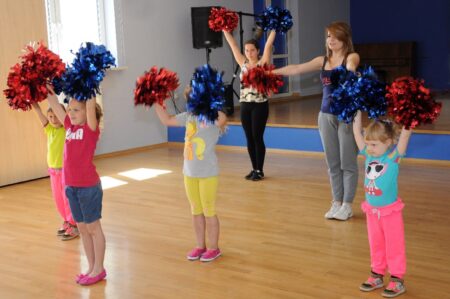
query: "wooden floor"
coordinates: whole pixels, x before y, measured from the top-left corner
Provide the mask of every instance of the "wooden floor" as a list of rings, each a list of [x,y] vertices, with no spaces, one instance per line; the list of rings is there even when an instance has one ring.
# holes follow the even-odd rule
[[[86,265],[79,239],[62,242],[55,235],[59,222],[51,196],[49,180],[45,179],[0,188],[0,298],[46,298],[125,298],[209,298],[381,298],[379,289],[369,294],[360,292],[358,286],[369,274],[369,255],[364,216],[359,207],[364,195],[360,187],[354,205],[355,216],[347,222],[326,220],[323,216],[329,206],[330,192],[325,163],[321,155],[268,152],[266,170],[267,178],[259,183],[242,179],[249,169],[249,159],[243,149],[220,149],[220,190],[217,207],[221,223],[220,245],[224,256],[211,263],[188,262],[184,255],[195,245],[187,200],[184,194],[181,170],[182,149],[178,146],[170,145],[164,147],[127,155],[100,159],[96,161],[100,174],[124,181],[125,185],[105,190],[104,195],[103,226],[107,238],[106,265],[108,276],[106,281],[90,287],[76,285],[74,278]],[[402,166],[399,184],[400,193],[406,204],[404,215],[405,219],[408,265],[406,279],[407,293],[400,298],[426,298],[441,299],[450,298],[450,229],[449,218],[450,168],[405,162]],[[122,176],[117,173],[138,168],[168,170],[172,172],[141,181]]]
[[[314,95],[316,96],[300,97],[293,97],[281,99],[271,99],[270,102],[268,125],[277,126],[311,127],[317,127],[317,118],[321,105],[321,95]],[[442,102],[443,105],[440,116],[434,124],[424,125],[417,128],[416,130],[429,132],[450,134],[450,94],[446,94],[436,97],[437,101]],[[231,122],[240,122],[239,108],[237,107],[234,115],[229,118]]]

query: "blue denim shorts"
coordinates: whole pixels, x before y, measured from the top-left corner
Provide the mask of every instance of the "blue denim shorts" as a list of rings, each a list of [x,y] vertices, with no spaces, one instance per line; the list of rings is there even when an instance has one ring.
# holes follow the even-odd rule
[[[65,191],[67,198],[68,198],[73,218],[77,222],[91,223],[101,218],[102,204],[103,192],[102,187],[100,181],[97,185],[90,187],[76,187],[66,186]]]

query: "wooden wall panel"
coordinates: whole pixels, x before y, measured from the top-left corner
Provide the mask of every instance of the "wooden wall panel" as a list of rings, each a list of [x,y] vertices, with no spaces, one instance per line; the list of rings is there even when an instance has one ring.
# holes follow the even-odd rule
[[[23,112],[10,110],[2,91],[6,88],[7,75],[11,66],[18,62],[18,57],[22,52],[23,47],[31,41],[47,41],[46,17],[44,0],[0,0],[0,87],[1,91],[0,100],[0,186],[47,176],[46,151],[46,139],[41,126],[33,111]]]

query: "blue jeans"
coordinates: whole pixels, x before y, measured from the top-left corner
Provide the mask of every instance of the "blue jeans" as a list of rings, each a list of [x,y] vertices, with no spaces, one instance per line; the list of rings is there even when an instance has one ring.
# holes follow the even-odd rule
[[[102,187],[100,181],[97,185],[90,187],[76,187],[66,186],[65,190],[70,206],[73,217],[76,222],[92,223],[101,218],[102,204],[103,192]]]

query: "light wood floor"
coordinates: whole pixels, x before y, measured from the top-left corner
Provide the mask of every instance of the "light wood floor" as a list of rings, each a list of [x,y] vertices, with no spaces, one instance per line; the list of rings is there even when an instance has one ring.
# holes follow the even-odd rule
[[[321,105],[321,95],[316,95],[314,96],[300,97],[296,96],[280,99],[282,98],[269,100],[270,107],[269,112],[268,125],[284,125],[300,127],[317,127],[317,118]],[[423,131],[423,130],[435,133],[437,132],[450,134],[450,94],[444,94],[436,97],[437,101],[443,104],[439,118],[432,124],[420,126],[415,130]],[[238,106],[234,115],[230,117],[230,121],[240,123],[240,114]],[[367,123],[369,122],[364,118],[364,122]]]
[[[352,298],[381,298],[379,290],[368,294],[360,292],[358,286],[369,274],[369,255],[364,217],[359,207],[364,195],[359,187],[354,207],[355,215],[349,222],[327,221],[322,217],[329,205],[330,193],[325,163],[321,155],[268,152],[266,168],[267,179],[260,182],[244,181],[243,176],[249,171],[249,160],[245,151],[236,149],[219,151],[221,171],[220,180],[220,192],[217,206],[222,228],[220,245],[225,255],[212,263],[188,262],[184,255],[195,245],[188,204],[184,194],[181,170],[181,147],[170,145],[164,147],[134,154],[96,160],[100,174],[125,181],[126,185],[104,190],[103,226],[107,238],[106,267],[108,274],[107,281],[90,287],[76,285],[73,278],[85,265],[80,239],[62,242],[55,235],[59,222],[53,203],[48,178],[0,188],[0,298],[10,299],[21,298],[106,298],[110,299],[159,298]],[[408,265],[406,280],[407,293],[399,298],[450,298],[450,229],[449,218],[450,168],[442,166],[433,166],[405,161],[400,174],[400,193],[406,204],[404,215],[405,219]],[[117,175],[120,172],[137,168],[168,169],[171,173],[140,181]]]

